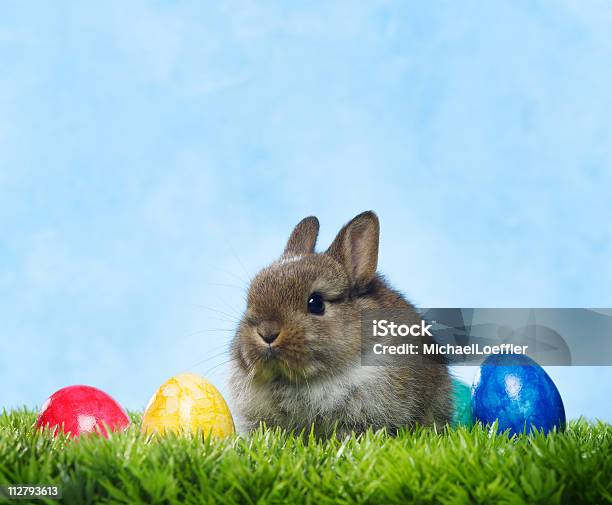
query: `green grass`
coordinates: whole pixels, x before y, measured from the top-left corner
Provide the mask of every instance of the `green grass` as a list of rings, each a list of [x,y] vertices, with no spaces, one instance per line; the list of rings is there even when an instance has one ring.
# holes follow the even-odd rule
[[[592,424],[582,421],[570,423],[565,433],[537,434],[510,439],[478,426],[472,429],[447,429],[443,434],[427,429],[404,432],[394,438],[380,432],[340,441],[322,441],[294,436],[275,430],[262,430],[248,437],[236,437],[222,441],[183,436],[148,439],[138,432],[139,416],[133,415],[133,425],[127,432],[113,435],[110,440],[95,436],[73,441],[34,431],[35,414],[29,411],[11,411],[0,416],[0,483],[57,484],[63,488],[63,503],[264,503],[268,504],[383,503],[570,503],[612,503],[612,425],[604,423]]]

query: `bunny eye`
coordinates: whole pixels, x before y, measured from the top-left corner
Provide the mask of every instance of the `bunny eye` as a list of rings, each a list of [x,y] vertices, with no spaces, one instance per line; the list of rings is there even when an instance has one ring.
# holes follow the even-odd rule
[[[323,298],[321,294],[316,292],[311,294],[308,300],[308,312],[317,315],[322,315],[325,311],[325,306]]]

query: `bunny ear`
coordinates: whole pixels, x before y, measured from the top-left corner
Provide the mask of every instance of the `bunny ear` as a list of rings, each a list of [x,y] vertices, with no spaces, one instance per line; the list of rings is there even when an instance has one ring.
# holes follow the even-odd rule
[[[319,220],[314,216],[310,216],[305,218],[297,224],[290,236],[284,251],[283,255],[287,256],[307,254],[313,253],[315,246],[319,230]]]
[[[375,275],[377,267],[379,239],[379,219],[373,211],[366,211],[357,216],[342,228],[329,248],[327,252],[344,266],[355,286],[363,287],[369,283]]]

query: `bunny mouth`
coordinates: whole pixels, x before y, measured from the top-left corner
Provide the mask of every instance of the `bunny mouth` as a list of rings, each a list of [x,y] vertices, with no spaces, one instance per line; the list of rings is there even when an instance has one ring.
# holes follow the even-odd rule
[[[272,381],[293,382],[299,379],[304,373],[303,367],[294,360],[287,359],[287,356],[279,349],[275,347],[269,346],[260,354],[259,364],[258,365],[261,371]]]
[[[263,357],[264,361],[277,359],[280,358],[279,354],[280,354],[278,349],[274,348],[269,344],[268,345],[263,354]]]
[[[267,347],[259,350],[258,354],[255,360],[258,366],[263,369],[274,369],[283,362],[278,349],[274,348],[270,345],[267,345]]]

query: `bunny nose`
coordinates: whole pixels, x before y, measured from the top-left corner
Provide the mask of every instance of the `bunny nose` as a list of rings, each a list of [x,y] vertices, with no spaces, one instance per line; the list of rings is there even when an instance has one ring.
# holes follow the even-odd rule
[[[269,333],[271,332],[266,333],[262,333],[258,331],[258,333],[263,340],[268,344],[270,344],[275,341],[279,334],[279,332]]]
[[[278,336],[280,332],[279,324],[271,321],[267,321],[260,324],[257,328],[257,332],[264,342],[270,344],[275,341]]]

